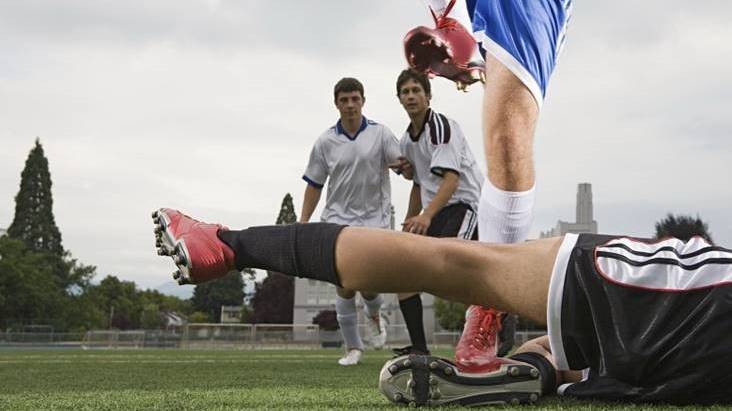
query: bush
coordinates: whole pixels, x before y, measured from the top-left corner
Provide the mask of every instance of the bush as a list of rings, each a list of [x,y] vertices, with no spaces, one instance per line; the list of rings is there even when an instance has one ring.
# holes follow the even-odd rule
[[[337,319],[337,315],[335,310],[322,310],[313,318],[312,323],[319,325],[321,330],[330,331],[334,331],[340,328]]]

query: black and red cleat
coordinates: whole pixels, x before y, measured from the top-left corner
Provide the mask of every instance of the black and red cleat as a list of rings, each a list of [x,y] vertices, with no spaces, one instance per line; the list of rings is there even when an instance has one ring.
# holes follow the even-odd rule
[[[218,238],[218,231],[229,229],[218,224],[209,224],[198,221],[176,210],[163,208],[151,213],[155,226],[156,245],[159,255],[172,257],[178,269],[173,273],[173,277],[180,285],[199,283],[215,279],[223,276],[235,269],[235,257],[232,249]]]
[[[454,4],[453,0],[439,17],[432,11],[436,25],[434,29],[422,26],[417,27],[411,30],[405,35],[404,42],[405,55],[408,65],[413,69],[424,73],[430,76],[438,76],[447,78],[455,82],[459,90],[466,91],[468,85],[480,81],[485,83],[484,62],[473,59],[477,48],[476,41],[470,32],[456,20],[447,16]]]
[[[500,336],[503,329],[505,319],[510,317],[507,313],[500,312],[494,309],[473,305],[468,308],[466,315],[466,320],[463,332],[455,350],[455,362],[460,371],[475,373],[491,372],[500,367],[502,363],[498,357],[499,351],[505,355],[511,347],[502,347]],[[513,345],[513,338],[509,342]]]

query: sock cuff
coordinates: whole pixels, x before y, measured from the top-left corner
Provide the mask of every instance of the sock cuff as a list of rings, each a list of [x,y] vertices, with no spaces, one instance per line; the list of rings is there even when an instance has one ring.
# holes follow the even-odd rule
[[[510,191],[505,191],[498,188],[493,185],[488,178],[485,178],[482,188],[480,202],[487,204],[496,209],[503,212],[524,212],[533,210],[535,199],[535,185],[528,190],[516,192]]]
[[[417,304],[421,306],[422,301],[421,300],[420,294],[416,294],[403,300],[400,300],[399,303],[400,307],[405,306],[413,305]]]
[[[342,315],[356,314],[357,310],[356,309],[356,301],[355,297],[349,299],[336,295],[336,299],[335,306],[337,315],[341,316]]]
[[[377,296],[371,300],[363,299],[365,312],[370,316],[374,316],[378,314],[383,304],[383,299],[382,294],[377,294]]]

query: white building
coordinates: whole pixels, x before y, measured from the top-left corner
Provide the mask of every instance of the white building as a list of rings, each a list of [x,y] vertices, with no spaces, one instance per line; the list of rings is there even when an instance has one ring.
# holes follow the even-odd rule
[[[336,290],[334,285],[327,283],[309,279],[295,278],[294,302],[293,307],[293,324],[311,324],[314,317],[322,310],[335,310]],[[389,325],[389,332],[388,343],[398,345],[402,343],[407,346],[409,339],[396,294],[384,294],[384,303],[382,307],[382,313],[386,315]],[[429,343],[432,339],[435,330],[434,297],[428,294],[422,294],[424,328]],[[359,293],[357,303],[359,319],[359,324],[364,324],[363,302]],[[391,219],[391,227],[393,230],[395,224],[393,207],[392,206]]]
[[[542,238],[561,236],[568,233],[587,233],[598,234],[598,223],[593,218],[593,208],[592,189],[590,183],[578,183],[576,206],[576,222],[567,222],[559,220],[554,228],[540,234]]]

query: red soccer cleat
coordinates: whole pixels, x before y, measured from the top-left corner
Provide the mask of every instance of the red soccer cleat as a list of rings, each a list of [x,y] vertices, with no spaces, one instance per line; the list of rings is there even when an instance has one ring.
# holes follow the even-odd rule
[[[155,224],[156,245],[159,255],[171,256],[179,269],[173,273],[173,278],[180,284],[200,283],[221,277],[235,269],[234,258],[234,253],[231,248],[220,240],[217,235],[220,230],[229,230],[225,227],[217,224],[207,224],[196,220],[176,210],[163,208],[152,213]]]
[[[499,346],[501,342],[499,336],[503,328],[503,320],[508,317],[508,314],[500,312],[494,309],[473,305],[466,310],[466,320],[463,332],[455,350],[455,362],[460,371],[475,373],[491,372],[499,368],[504,360],[498,357]],[[508,351],[510,348],[501,347],[502,350]]]
[[[439,17],[430,9],[436,24],[436,29],[420,26],[408,32],[404,39],[405,56],[408,64],[411,68],[431,76],[439,76],[447,78],[455,82],[459,90],[466,91],[467,86],[479,81],[485,82],[484,63],[471,60],[477,47],[476,42],[471,33],[461,24],[456,20],[447,16],[455,3],[453,0]]]

